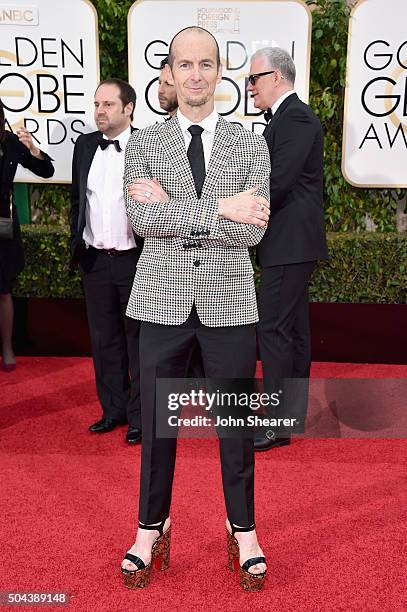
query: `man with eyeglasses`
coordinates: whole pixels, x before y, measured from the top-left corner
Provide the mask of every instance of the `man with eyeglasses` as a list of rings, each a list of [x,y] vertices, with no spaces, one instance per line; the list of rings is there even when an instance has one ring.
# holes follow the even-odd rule
[[[317,260],[326,259],[328,255],[325,235],[323,205],[323,131],[319,120],[311,109],[299,99],[294,90],[296,70],[291,56],[283,49],[275,47],[261,49],[252,56],[247,89],[250,93],[255,107],[264,111],[267,125],[263,134],[267,142],[271,158],[271,187],[270,221],[265,235],[257,248],[258,259],[262,269],[259,296],[259,313],[258,336],[265,388],[277,379],[309,377],[311,358],[308,297],[308,283]],[[261,451],[290,443],[290,435],[286,433],[279,436],[272,430],[259,430],[255,438],[255,449]]]

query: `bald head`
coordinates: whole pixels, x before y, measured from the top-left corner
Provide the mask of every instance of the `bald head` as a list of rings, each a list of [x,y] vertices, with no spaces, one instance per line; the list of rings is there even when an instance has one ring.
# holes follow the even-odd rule
[[[198,26],[189,26],[179,31],[173,38],[170,44],[169,50],[168,61],[169,65],[172,69],[177,51],[181,43],[188,39],[196,41],[196,36],[208,39],[213,45],[216,58],[216,62],[218,69],[221,63],[220,60],[220,53],[218,44],[214,36],[208,31]]]
[[[170,45],[168,61],[168,82],[174,85],[177,96],[180,112],[190,119],[197,124],[214,110],[214,94],[216,86],[222,81],[222,67],[220,63],[219,49],[215,38],[205,29],[193,26],[183,29],[175,35]]]

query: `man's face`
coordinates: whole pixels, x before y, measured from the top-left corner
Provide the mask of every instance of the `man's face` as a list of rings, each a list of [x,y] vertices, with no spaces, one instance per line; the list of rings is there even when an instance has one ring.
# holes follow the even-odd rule
[[[116,84],[102,84],[96,91],[94,105],[94,116],[97,127],[100,131],[108,137],[112,138],[124,131],[130,124],[130,117],[133,105],[130,103],[124,107],[120,97],[120,91]]]
[[[169,114],[173,114],[176,110],[178,106],[177,96],[174,85],[170,84],[167,79],[169,75],[169,68],[167,64],[160,72],[158,92],[159,103],[161,108]]]
[[[280,95],[278,91],[278,77],[277,71],[257,78],[255,85],[248,84],[247,89],[251,94],[253,99],[254,107],[263,110],[265,110],[273,105]],[[250,68],[250,75],[251,75],[272,70],[269,65],[266,58],[261,56],[258,56],[252,60]]]
[[[221,80],[221,66],[217,67],[216,54],[216,45],[212,38],[204,33],[187,31],[178,35],[173,44],[174,63],[171,70],[172,78],[178,98],[178,103],[182,102],[188,106],[193,107],[203,106],[209,102],[213,102],[214,93],[216,86]]]

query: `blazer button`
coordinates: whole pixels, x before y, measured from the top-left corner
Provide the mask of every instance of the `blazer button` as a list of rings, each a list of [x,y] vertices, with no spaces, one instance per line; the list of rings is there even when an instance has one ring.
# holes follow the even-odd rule
[[[193,263],[193,265],[197,267],[200,266],[201,263],[200,260],[195,260]]]

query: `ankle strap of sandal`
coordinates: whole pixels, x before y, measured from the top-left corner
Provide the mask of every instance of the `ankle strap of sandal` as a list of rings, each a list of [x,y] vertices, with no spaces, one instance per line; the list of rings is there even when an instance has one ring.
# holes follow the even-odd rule
[[[241,567],[244,571],[248,572],[250,568],[254,566],[254,565],[261,564],[261,563],[266,564],[266,560],[264,556],[258,556],[260,557],[251,558],[246,561]],[[257,574],[259,576],[263,576],[266,572],[264,572],[260,574]],[[252,574],[255,576],[256,574]]]
[[[249,527],[238,527],[234,525],[229,521],[232,531],[232,535],[233,537],[235,533],[244,532],[250,532],[254,530],[255,530],[255,524]]]
[[[160,536],[164,535],[163,534],[164,525],[166,520],[166,517],[162,522],[156,525],[146,525],[139,522],[139,527],[140,529],[149,530],[156,530],[158,531]]]

